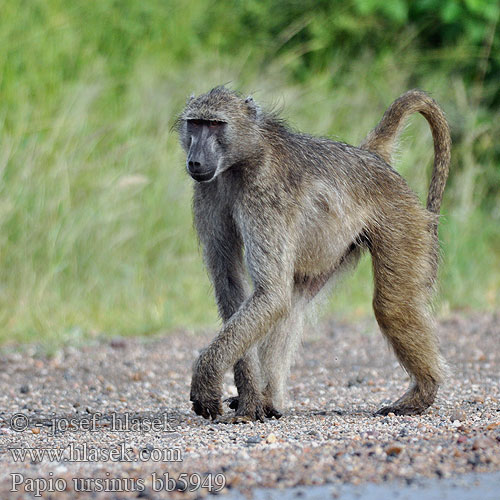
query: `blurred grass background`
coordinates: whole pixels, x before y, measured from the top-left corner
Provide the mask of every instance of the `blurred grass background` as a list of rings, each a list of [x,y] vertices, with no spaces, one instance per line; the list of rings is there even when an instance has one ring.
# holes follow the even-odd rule
[[[277,106],[295,127],[314,134],[328,135],[356,145],[377,122],[388,105],[404,91],[415,86],[431,92],[448,114],[454,142],[451,172],[442,212],[441,235],[443,254],[437,310],[442,314],[454,309],[491,309],[500,306],[500,72],[499,3],[495,0],[345,0],[297,0],[213,2],[198,0],[72,0],[2,0],[0,8],[0,341],[30,341],[59,342],[97,333],[140,334],[176,328],[214,327],[217,321],[214,302],[193,231],[190,210],[191,182],[184,173],[184,159],[170,126],[191,92],[201,93],[222,82],[253,96],[265,106]],[[432,161],[432,140],[426,122],[417,116],[404,134],[396,167],[424,200]],[[352,279],[345,280],[326,310],[347,318],[370,314],[372,285],[369,258],[364,259]]]

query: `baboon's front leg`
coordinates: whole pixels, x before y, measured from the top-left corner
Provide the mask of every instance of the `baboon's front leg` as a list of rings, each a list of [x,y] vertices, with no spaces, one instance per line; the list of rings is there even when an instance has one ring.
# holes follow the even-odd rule
[[[259,361],[255,345],[247,351],[247,353],[237,361],[234,367],[234,376],[235,382],[238,392],[238,398],[231,398],[230,407],[236,410],[236,417],[248,417],[253,420],[263,420],[265,415],[262,402],[261,389],[261,378]]]
[[[228,227],[226,233],[227,237],[222,241],[214,239],[207,241],[204,248],[205,260],[211,275],[220,316],[225,324],[236,312],[249,294],[246,281],[240,241]],[[237,410],[237,416],[248,416],[253,419],[262,419],[260,385],[259,387],[260,374],[257,354],[251,350],[234,364],[235,382],[238,392],[238,396],[242,403]],[[213,408],[214,413],[220,413],[220,408]]]
[[[221,398],[224,373],[240,359],[257,340],[259,340],[273,322],[278,320],[289,309],[289,301],[284,300],[284,294],[276,294],[258,289],[243,304],[224,326],[218,335],[200,355],[195,365],[191,386],[190,398],[193,403],[193,408],[196,413],[204,417],[213,419],[222,414]]]

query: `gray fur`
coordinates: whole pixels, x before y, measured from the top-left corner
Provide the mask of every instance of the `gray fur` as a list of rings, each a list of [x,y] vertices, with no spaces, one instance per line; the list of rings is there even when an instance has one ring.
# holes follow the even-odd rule
[[[291,131],[276,114],[263,112],[254,103],[223,87],[216,87],[209,92],[189,101],[177,122],[181,143],[187,154],[188,171],[197,181],[194,186],[194,219],[224,326],[195,362],[190,396],[195,412],[207,418],[222,414],[221,398],[223,374],[234,366],[238,398],[231,401],[237,416],[253,419],[280,415],[284,398],[286,378],[300,334],[305,307],[333,276],[355,263],[363,249],[372,254],[375,281],[374,306],[376,318],[404,368],[414,380],[413,385],[402,398],[379,412],[404,414],[421,413],[432,403],[444,373],[444,365],[438,350],[430,304],[438,262],[437,218],[449,163],[449,132],[443,114],[435,102],[422,92],[410,91],[397,100],[360,148]],[[429,121],[434,135],[436,159],[429,197],[429,210],[425,209],[403,179],[388,163],[392,145],[404,119],[410,111],[420,111]],[[250,276],[251,288],[247,288],[246,273]]]

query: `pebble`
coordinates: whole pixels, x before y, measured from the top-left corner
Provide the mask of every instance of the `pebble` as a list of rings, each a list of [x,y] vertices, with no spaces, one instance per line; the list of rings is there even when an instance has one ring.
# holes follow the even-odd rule
[[[457,421],[461,422],[465,421],[467,417],[465,411],[457,409],[456,408],[450,415],[450,420],[453,422]]]
[[[394,444],[385,448],[385,451],[387,455],[392,456],[396,456],[400,454],[403,451],[404,447],[398,444]]]
[[[485,437],[478,437],[473,441],[472,445],[472,449],[475,450],[481,450],[486,449],[495,445],[496,445],[495,441],[492,439]]]
[[[277,439],[276,435],[273,433],[272,433],[267,436],[266,441],[269,444],[276,443]]]
[[[247,444],[249,445],[253,445],[257,444],[261,442],[261,440],[260,436],[250,436],[246,441]]]

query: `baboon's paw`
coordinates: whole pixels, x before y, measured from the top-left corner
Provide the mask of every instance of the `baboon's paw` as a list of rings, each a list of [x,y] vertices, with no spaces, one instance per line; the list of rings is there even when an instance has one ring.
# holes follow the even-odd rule
[[[397,415],[419,415],[425,412],[433,403],[435,393],[423,395],[414,390],[409,390],[402,398],[390,405],[382,407],[374,415],[387,415],[390,413]]]
[[[268,418],[272,418],[279,419],[282,417],[282,413],[278,410],[271,406],[265,406],[264,409],[265,416]]]
[[[264,421],[265,414],[263,406],[259,398],[257,397],[250,397],[242,399],[241,397],[231,397],[223,401],[228,404],[230,408],[235,410],[235,419],[244,419],[244,421]]]
[[[212,382],[211,377],[206,376],[204,372],[198,368],[194,370],[193,376],[191,381],[190,400],[193,404],[192,408],[195,413],[202,416],[207,419],[211,418],[213,420],[223,413],[222,408],[222,399],[221,401],[222,389],[220,384]]]
[[[263,409],[263,413],[265,417],[270,419],[273,418],[278,419],[282,417],[282,413],[271,405],[264,405]],[[237,411],[239,407],[239,397],[231,397],[224,400],[224,402],[228,404],[229,408]],[[257,420],[261,420],[260,418]]]
[[[380,408],[374,415],[379,415],[386,416],[390,413],[393,413],[395,415],[419,415],[423,413],[427,410],[428,406],[403,405],[399,404],[394,404],[396,405],[391,405]]]
[[[222,415],[222,405],[220,399],[202,400],[192,398],[191,400],[193,404],[192,408],[196,414],[201,416],[206,419],[210,418],[213,420],[217,418],[217,416]]]
[[[263,422],[265,417],[264,409],[261,402],[254,399],[242,401],[240,398],[238,401],[238,406],[236,410],[235,416],[240,417],[247,418],[253,421],[258,421]]]
[[[374,415],[387,415],[392,412],[396,415],[419,415],[425,412],[433,403],[438,389],[438,383],[432,383],[434,384],[419,385],[415,385],[408,390],[401,398],[392,404],[381,408]]]

